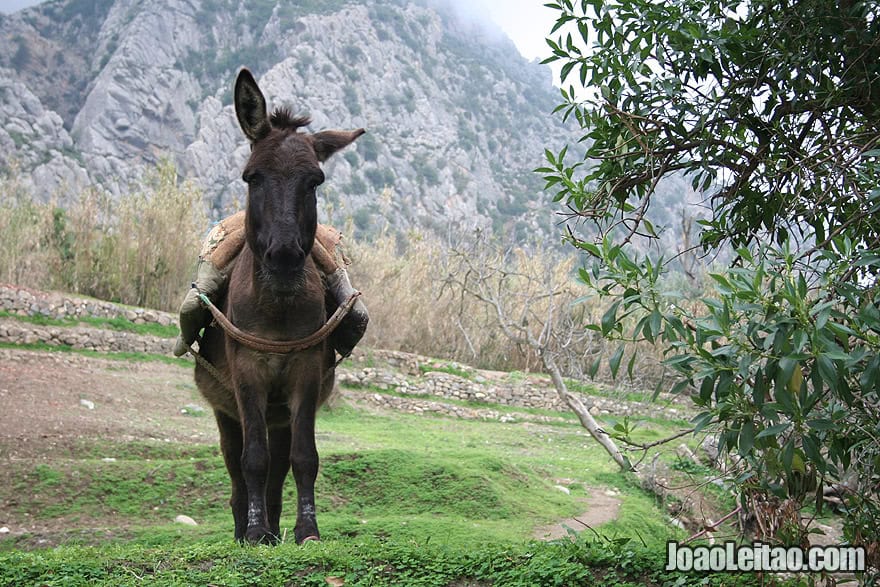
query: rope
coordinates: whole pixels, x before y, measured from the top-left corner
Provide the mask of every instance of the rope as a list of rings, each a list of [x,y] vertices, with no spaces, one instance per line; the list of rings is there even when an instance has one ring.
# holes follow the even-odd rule
[[[244,332],[235,326],[210,300],[205,294],[199,293],[199,298],[207,307],[220,327],[232,338],[247,347],[260,352],[286,354],[311,348],[326,339],[339,325],[344,318],[351,310],[361,293],[356,291],[349,298],[346,303],[339,307],[321,328],[314,333],[301,339],[292,341],[278,341],[266,339]]]
[[[233,391],[231,385],[229,385],[222,373],[217,369],[202,355],[190,344],[188,351],[200,365],[214,377],[217,382],[225,388],[228,392],[232,393]]]
[[[211,301],[205,294],[199,293],[199,298],[208,308],[220,326],[233,338],[249,348],[262,352],[285,354],[307,349],[321,342],[335,330],[354,305],[361,292],[356,291],[349,298],[344,305],[339,307],[323,326],[313,334],[299,340],[283,342],[268,340],[246,333],[235,327]],[[190,344],[188,351],[201,366],[231,393],[232,388],[222,373]],[[334,365],[334,369],[348,356],[342,354]],[[325,379],[330,371],[324,374]]]

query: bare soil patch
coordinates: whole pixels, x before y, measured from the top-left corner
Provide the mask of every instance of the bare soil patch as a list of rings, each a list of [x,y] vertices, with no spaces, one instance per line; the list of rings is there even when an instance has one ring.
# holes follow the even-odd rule
[[[193,417],[180,412],[188,403],[205,406],[194,386],[191,368],[159,362],[118,361],[70,354],[10,349],[0,349],[0,456],[0,460],[63,458],[85,442],[100,440],[110,441],[163,440],[182,442],[212,443],[218,441],[213,417]]]
[[[610,495],[604,489],[594,488],[592,490],[588,489],[589,497],[580,500],[586,505],[587,510],[576,516],[548,525],[539,527],[534,530],[533,535],[536,539],[548,541],[563,538],[569,535],[568,528],[578,532],[597,527],[616,519],[619,513],[621,501],[618,497]]]

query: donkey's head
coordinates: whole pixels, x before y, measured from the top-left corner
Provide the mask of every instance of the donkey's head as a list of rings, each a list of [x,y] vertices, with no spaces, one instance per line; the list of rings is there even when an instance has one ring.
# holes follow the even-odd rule
[[[249,70],[242,69],[236,81],[234,95],[235,110],[241,128],[251,142],[251,155],[241,176],[248,185],[248,199],[246,213],[246,239],[262,274],[278,289],[289,290],[301,282],[302,269],[314,243],[317,225],[316,189],[325,179],[319,164],[363,134],[364,128],[353,131],[326,131],[310,134],[297,130],[311,123],[307,117],[293,117],[287,109],[277,109],[269,116],[263,95]]]

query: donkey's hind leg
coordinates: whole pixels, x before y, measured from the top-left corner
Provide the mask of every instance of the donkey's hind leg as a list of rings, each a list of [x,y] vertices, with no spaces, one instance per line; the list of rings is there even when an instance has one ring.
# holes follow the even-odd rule
[[[247,525],[247,490],[241,466],[241,458],[243,446],[242,430],[239,423],[217,409],[215,415],[219,430],[221,451],[232,483],[232,495],[230,501],[235,527],[235,540],[244,541]]]
[[[280,520],[283,504],[283,486],[290,469],[290,457],[291,431],[289,426],[284,426],[277,428],[269,428],[270,469],[267,484],[267,504],[269,527],[270,531],[280,539]]]

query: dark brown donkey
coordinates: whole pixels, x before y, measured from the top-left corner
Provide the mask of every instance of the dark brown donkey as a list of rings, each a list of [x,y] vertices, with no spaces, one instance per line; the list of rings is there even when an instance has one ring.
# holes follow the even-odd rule
[[[235,82],[234,100],[237,118],[253,149],[242,176],[248,187],[246,214],[246,242],[232,270],[226,295],[217,304],[233,324],[245,332],[266,339],[281,341],[300,339],[320,329],[336,304],[326,296],[322,278],[310,255],[317,228],[316,189],[325,179],[319,164],[363,134],[364,130],[305,133],[298,130],[309,123],[308,118],[293,118],[287,110],[277,109],[269,118],[264,97],[249,70],[243,69]],[[319,465],[314,436],[315,413],[334,385],[334,352],[327,339],[304,351],[286,354],[267,353],[248,349],[216,327],[207,328],[201,344],[201,354],[222,373],[223,383],[198,364],[194,375],[198,388],[213,407],[219,428],[222,452],[232,481],[231,503],[237,540],[274,543],[279,539],[283,483],[292,465],[298,495],[295,542],[319,538],[314,501],[314,485]]]

